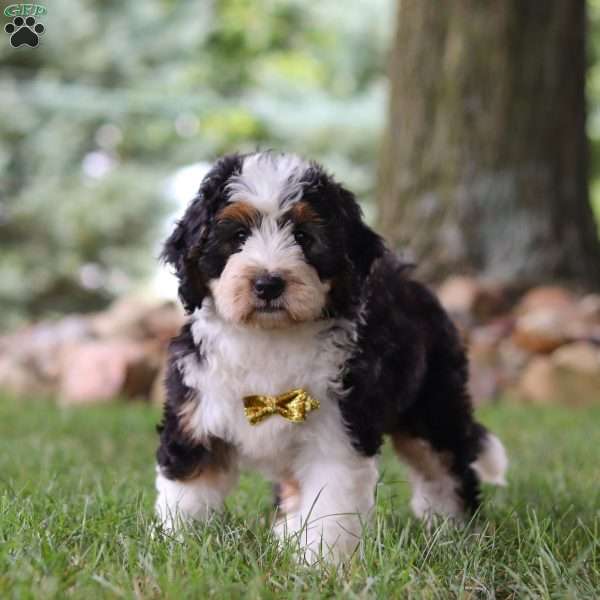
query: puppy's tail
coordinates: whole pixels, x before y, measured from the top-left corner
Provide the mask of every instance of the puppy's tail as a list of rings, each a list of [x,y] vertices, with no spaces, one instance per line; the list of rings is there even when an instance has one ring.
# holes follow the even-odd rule
[[[509,462],[505,448],[499,438],[482,427],[480,447],[480,451],[476,461],[471,465],[481,480],[481,481],[496,485],[503,486],[507,485],[505,477]]]

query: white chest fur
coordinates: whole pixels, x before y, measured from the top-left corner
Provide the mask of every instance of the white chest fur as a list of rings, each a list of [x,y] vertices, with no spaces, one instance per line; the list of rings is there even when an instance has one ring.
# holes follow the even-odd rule
[[[212,306],[206,304],[193,315],[192,333],[195,341],[201,348],[202,362],[192,354],[180,360],[180,367],[186,385],[198,391],[197,402],[189,423],[199,439],[215,436],[232,443],[238,450],[242,464],[257,468],[266,475],[274,478],[284,476],[295,453],[310,446],[321,447],[327,441],[327,452],[336,454],[336,445],[342,453],[348,452],[349,439],[344,429],[338,405],[343,366],[352,348],[352,329],[349,324],[330,321],[313,322],[281,330],[264,330],[228,324],[215,315]],[[291,423],[276,414],[253,426],[247,421],[243,407],[243,396],[257,394],[276,395],[301,386],[322,403],[320,409],[309,414],[304,423]]]

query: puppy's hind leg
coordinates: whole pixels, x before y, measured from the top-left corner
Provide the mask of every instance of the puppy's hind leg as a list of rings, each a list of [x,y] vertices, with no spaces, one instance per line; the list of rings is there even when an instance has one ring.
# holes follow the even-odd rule
[[[474,420],[471,400],[468,391],[468,365],[466,356],[455,329],[447,318],[438,316],[431,324],[435,335],[435,345],[430,349],[427,359],[427,370],[417,398],[410,408],[402,414],[393,436],[393,444],[399,456],[408,463],[413,491],[411,505],[416,515],[427,520],[437,515],[459,521],[469,518],[479,507],[480,478],[487,472],[501,479],[505,464],[505,456],[501,445],[495,437],[490,437],[486,429]]]
[[[409,466],[409,476],[412,490],[411,507],[417,517],[429,523],[436,516],[460,522],[464,520],[468,513],[473,512],[478,504],[479,486],[477,476],[468,463],[448,450],[435,449],[427,439],[400,433],[392,436],[393,447],[398,455]]]
[[[440,445],[440,440],[434,440],[405,433],[397,433],[392,436],[393,446],[399,457],[409,465],[412,491],[411,507],[416,516],[428,521],[436,515],[460,521],[474,513],[479,504],[479,481],[505,486],[505,474],[508,464],[506,452],[500,440],[478,423],[471,421],[468,425],[469,436],[463,432],[454,439],[452,444]]]

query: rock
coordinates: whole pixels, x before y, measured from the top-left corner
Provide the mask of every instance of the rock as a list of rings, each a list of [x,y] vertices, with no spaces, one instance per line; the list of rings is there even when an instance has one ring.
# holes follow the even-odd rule
[[[574,339],[578,339],[589,327],[582,323],[576,297],[569,291],[557,286],[543,286],[532,289],[524,295],[515,310],[517,317],[513,338],[516,345],[528,352],[547,354]]]
[[[600,349],[589,343],[583,342],[577,342],[560,348],[553,353],[552,357],[552,361],[559,369],[568,370],[573,372],[595,376],[600,374]],[[600,386],[598,390],[600,394]]]
[[[92,320],[92,325],[95,335],[100,338],[117,338],[133,340],[156,339],[165,342],[176,334],[184,321],[183,311],[173,302],[162,302],[158,303],[134,296],[129,296],[118,300],[106,311],[95,316]]]
[[[531,358],[531,354],[515,344],[511,336],[501,340],[498,346],[498,362],[500,370],[502,374],[502,385],[508,387],[516,385],[521,373]]]
[[[522,374],[518,386],[518,394],[526,401],[533,404],[552,404],[555,400],[554,396],[555,392],[555,370],[549,357],[534,357],[529,363]]]
[[[600,349],[592,344],[584,342],[577,342],[561,348],[554,352],[551,358],[556,371],[556,402],[567,405],[576,406],[585,406],[593,404],[600,405]]]
[[[475,278],[466,276],[452,276],[442,283],[438,291],[438,296],[443,306],[453,317],[471,322],[485,320],[502,313],[507,309],[507,302],[503,289],[496,285],[485,284]]]
[[[600,344],[600,322],[596,320],[596,297],[589,296],[579,302],[568,292],[560,288],[538,288],[535,293],[528,294],[518,307],[516,311],[518,315],[515,326],[514,337],[515,343],[527,351],[535,353],[550,353],[565,344],[577,341],[595,341]]]
[[[90,334],[89,322],[85,317],[72,316],[56,322],[49,321],[36,324],[19,330],[12,334],[0,337],[0,388],[19,396],[51,394],[55,392],[60,370],[60,349],[64,344],[86,339]]]
[[[589,323],[600,324],[600,294],[590,294],[585,296],[578,302],[578,306],[581,317]]]
[[[539,286],[531,289],[522,297],[516,309],[517,314],[523,314],[535,311],[539,309],[552,309],[558,311],[572,308],[576,303],[576,298],[570,291],[558,286]]]
[[[577,340],[585,340],[600,345],[600,294],[589,294],[581,299],[577,304],[577,312],[573,319],[569,322],[568,331],[572,339]]]
[[[166,398],[165,381],[167,370],[167,357],[165,353],[163,358],[161,367],[153,383],[150,397],[150,401],[153,406],[162,407],[164,404]]]
[[[28,396],[45,395],[52,392],[52,387],[45,380],[41,378],[25,364],[20,363],[17,357],[9,355],[0,356],[0,389],[15,396],[24,398]]]
[[[583,340],[600,342],[600,297],[591,295],[579,300],[570,292],[561,287],[550,286],[533,289],[523,297],[516,309],[517,319],[514,338],[517,344],[529,352],[550,353],[566,343]]]
[[[59,387],[60,400],[63,405],[76,405],[106,402],[121,396],[148,398],[159,367],[159,355],[156,346],[119,340],[85,342],[68,346],[62,352],[62,366]]]
[[[144,316],[143,323],[144,328],[147,337],[160,343],[165,346],[172,338],[178,334],[185,321],[185,316],[182,308],[174,302],[167,301],[156,305],[150,308]]]
[[[474,328],[471,333],[468,351],[470,369],[469,390],[474,403],[480,405],[496,399],[500,396],[504,383],[505,377],[500,363],[498,350],[501,342],[511,332],[512,324],[511,319],[499,319],[487,325]]]
[[[600,404],[600,349],[589,343],[583,342],[578,342],[558,348],[550,357],[535,357],[529,364],[523,373],[519,386],[519,390],[524,399],[535,404],[559,404],[571,406],[585,406],[593,404]]]
[[[138,398],[150,400],[154,382],[160,370],[162,362],[162,344],[158,341],[153,342],[149,342],[140,347],[138,352],[132,354],[131,358],[127,365],[126,375],[121,394],[128,398]]]
[[[130,297],[128,296],[117,300],[106,310],[96,315],[92,320],[92,326],[96,337],[105,339],[108,338],[120,338],[137,340],[144,339],[146,336],[143,324],[143,315],[149,310],[150,306],[147,302],[137,297]]]
[[[568,316],[563,310],[551,308],[537,308],[526,313],[517,318],[513,335],[513,340],[517,346],[529,352],[536,353],[549,353],[566,343],[569,339],[567,330]]]
[[[44,322],[24,328],[12,334],[0,337],[0,388],[20,396],[47,394],[59,395],[64,404],[88,403],[110,400],[116,396],[149,398],[169,340],[178,333],[184,319],[183,311],[171,302],[151,302],[127,298],[117,302],[106,312],[90,317],[67,317],[56,322]]]
[[[63,405],[89,404],[113,399],[122,388],[125,379],[126,365],[131,347],[113,342],[90,342],[82,344],[74,344],[64,349],[62,353],[62,372],[59,386],[60,400]]]

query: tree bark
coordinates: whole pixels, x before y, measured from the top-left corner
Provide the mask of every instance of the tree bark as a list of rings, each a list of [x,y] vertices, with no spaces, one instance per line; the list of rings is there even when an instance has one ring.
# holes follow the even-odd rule
[[[585,95],[585,0],[546,0],[542,2],[518,0],[399,0],[396,35],[391,58],[391,99],[379,180],[379,227],[392,243],[410,252],[424,277],[434,281],[450,273],[479,273],[496,280],[529,284],[550,280],[576,283],[588,288],[600,286],[600,243],[588,196],[587,181],[588,170]]]

